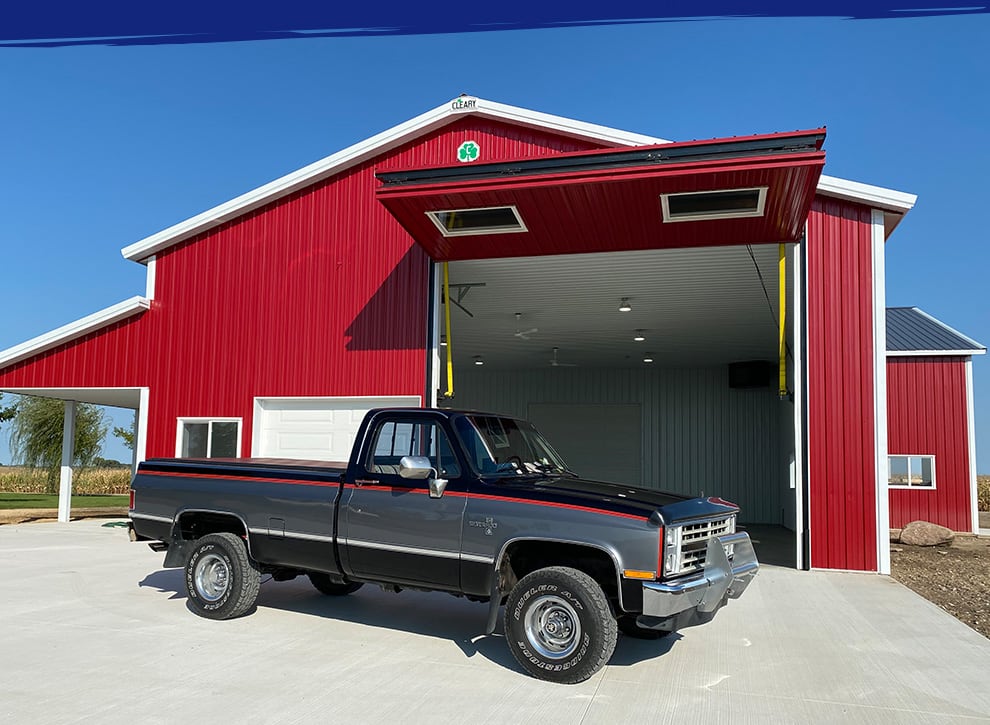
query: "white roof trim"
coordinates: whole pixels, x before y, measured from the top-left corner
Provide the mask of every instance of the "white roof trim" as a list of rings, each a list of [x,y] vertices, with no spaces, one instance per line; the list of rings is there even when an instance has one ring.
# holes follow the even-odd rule
[[[986,348],[982,349],[958,350],[921,350],[899,351],[886,351],[887,357],[909,357],[913,356],[922,357],[950,357],[963,356],[968,357],[974,355],[979,355],[986,354]]]
[[[151,303],[146,297],[135,296],[124,301],[87,316],[0,352],[0,368],[13,364],[64,343],[148,309]]]
[[[817,190],[820,194],[868,204],[872,207],[904,214],[913,208],[917,200],[917,195],[830,176],[822,174],[819,179]]]
[[[456,117],[468,113],[553,131],[580,138],[590,138],[608,143],[630,146],[666,143],[665,140],[471,97],[460,97],[300,169],[121,249],[122,255],[127,259],[141,262],[157,252],[299,189],[303,188],[407,142],[411,139],[452,122]]]

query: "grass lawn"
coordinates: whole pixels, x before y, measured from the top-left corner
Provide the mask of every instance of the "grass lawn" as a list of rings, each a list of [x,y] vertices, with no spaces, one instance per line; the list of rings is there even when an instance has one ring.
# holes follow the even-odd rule
[[[0,509],[58,509],[58,495],[38,494],[8,493],[0,492]],[[127,507],[129,503],[129,495],[72,495],[70,505],[74,508],[84,508]]]

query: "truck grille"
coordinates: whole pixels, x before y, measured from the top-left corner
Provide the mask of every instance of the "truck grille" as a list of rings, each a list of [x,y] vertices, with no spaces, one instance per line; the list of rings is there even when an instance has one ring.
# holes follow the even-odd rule
[[[701,570],[706,562],[707,547],[710,539],[735,532],[735,516],[731,515],[726,517],[671,526],[666,529],[664,572],[666,576],[677,576]],[[732,554],[730,545],[727,555],[731,558]]]

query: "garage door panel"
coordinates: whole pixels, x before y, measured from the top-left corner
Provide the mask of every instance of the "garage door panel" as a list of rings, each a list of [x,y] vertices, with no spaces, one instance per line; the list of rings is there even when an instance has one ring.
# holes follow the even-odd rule
[[[255,431],[252,455],[262,457],[339,461],[348,460],[361,421],[369,410],[381,407],[419,407],[422,400],[417,396],[398,396],[394,397],[332,398],[273,398],[256,400]]]

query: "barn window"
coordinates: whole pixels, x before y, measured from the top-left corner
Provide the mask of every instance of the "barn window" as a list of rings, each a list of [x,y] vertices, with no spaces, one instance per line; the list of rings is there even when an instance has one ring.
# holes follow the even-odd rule
[[[231,458],[239,456],[241,419],[182,418],[178,419],[177,456],[185,458]]]
[[[894,455],[888,457],[888,485],[893,488],[935,489],[935,457],[931,455]]]
[[[433,211],[425,212],[445,237],[528,231],[516,207],[510,206]]]
[[[660,197],[664,222],[691,221],[711,219],[721,219],[762,216],[765,208],[767,187],[748,188],[712,191],[663,194]]]

